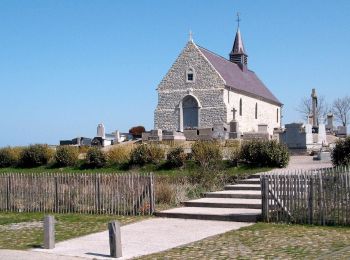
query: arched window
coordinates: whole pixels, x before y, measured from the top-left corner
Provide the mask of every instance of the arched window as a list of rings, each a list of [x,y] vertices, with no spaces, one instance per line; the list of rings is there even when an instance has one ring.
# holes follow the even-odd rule
[[[195,72],[193,68],[188,68],[186,71],[186,82],[194,82],[195,80]]]
[[[277,120],[277,124],[279,121],[279,109],[277,107],[277,119],[276,117]]]
[[[240,98],[239,105],[239,115],[242,116],[242,98]]]
[[[256,102],[255,109],[255,119],[259,118],[258,117],[258,105]]]

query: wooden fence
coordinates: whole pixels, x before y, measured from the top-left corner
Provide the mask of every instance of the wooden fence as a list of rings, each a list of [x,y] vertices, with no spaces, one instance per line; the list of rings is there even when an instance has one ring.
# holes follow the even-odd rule
[[[350,225],[350,173],[349,168],[325,168],[323,169],[304,171],[298,171],[283,173],[276,173],[261,175],[262,195],[262,215],[264,221],[325,225]]]
[[[0,174],[0,210],[5,211],[30,212],[82,213],[101,214],[133,215],[142,215],[153,214],[155,202],[153,174],[94,174],[42,173],[30,174],[12,173],[10,174]]]

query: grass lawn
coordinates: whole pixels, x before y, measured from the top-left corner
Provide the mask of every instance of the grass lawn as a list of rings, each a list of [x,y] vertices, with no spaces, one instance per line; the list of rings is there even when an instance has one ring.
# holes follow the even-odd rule
[[[182,168],[166,169],[163,164],[157,165],[146,165],[142,167],[125,167],[120,166],[108,167],[93,169],[84,169],[80,167],[70,167],[56,168],[48,166],[43,166],[31,168],[22,168],[16,167],[0,168],[0,174],[3,173],[120,173],[128,173],[132,172],[139,173],[147,173],[152,172],[156,175],[173,177],[180,176],[188,176],[200,170],[200,167],[193,162],[189,161],[191,162],[187,162],[186,167]],[[237,167],[233,167],[227,161],[223,161],[217,170],[219,170],[226,173],[231,176],[237,176],[267,171],[271,170],[273,168],[261,167],[257,167],[245,165],[241,165]]]
[[[44,216],[44,213],[8,213],[0,212],[0,249],[26,249],[35,247],[39,247],[43,245],[43,226],[41,222]],[[57,222],[55,226],[56,232],[56,241],[60,241],[96,232],[102,231],[107,229],[107,223],[112,220],[116,220],[124,224],[142,220],[148,218],[145,216],[124,216],[102,215],[69,214],[54,214],[55,218]]]
[[[340,227],[324,227],[278,224],[256,223],[255,225],[238,230],[215,236],[180,247],[163,252],[139,258],[141,259],[277,259],[350,259],[350,228]]]

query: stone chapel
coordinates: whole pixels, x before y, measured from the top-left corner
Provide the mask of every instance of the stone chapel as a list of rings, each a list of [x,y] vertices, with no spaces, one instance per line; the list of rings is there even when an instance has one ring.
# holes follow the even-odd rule
[[[238,26],[232,49],[227,59],[196,44],[191,37],[185,47],[158,86],[158,104],[155,110],[154,121],[154,129],[159,129],[182,132],[187,129],[211,128],[215,124],[227,124],[234,119],[238,122],[240,132],[258,132],[258,125],[266,125],[268,133],[272,136],[274,128],[281,128],[281,112],[282,104],[257,76],[254,72],[248,69],[248,56],[243,44],[242,37]]]

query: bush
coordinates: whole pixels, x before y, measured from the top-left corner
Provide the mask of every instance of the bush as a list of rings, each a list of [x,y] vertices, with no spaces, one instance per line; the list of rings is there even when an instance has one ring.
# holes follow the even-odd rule
[[[36,145],[31,145],[23,149],[20,155],[19,164],[23,167],[36,167],[44,165],[46,165],[52,157],[53,155],[53,150],[50,148],[45,144],[34,144]]]
[[[141,126],[134,126],[136,127],[131,127],[133,128],[129,129],[129,133],[133,135],[133,138],[140,138],[142,137],[142,133],[145,132],[145,127]]]
[[[337,141],[335,146],[331,153],[331,159],[334,166],[349,166],[350,164],[350,137],[348,137],[344,139],[340,139]]]
[[[129,162],[131,157],[132,147],[131,145],[117,145],[109,150],[107,154],[107,158],[109,166],[110,165],[118,165],[125,164]]]
[[[1,148],[0,151],[0,168],[14,166],[18,165],[21,151],[22,151],[22,148],[20,147],[8,147],[4,148]]]
[[[88,151],[86,155],[86,166],[90,168],[101,168],[107,165],[107,157],[105,153],[100,149],[96,147],[91,147]]]
[[[247,163],[260,166],[265,167],[263,166],[270,167],[286,167],[288,164],[290,155],[288,149],[285,145],[279,143],[274,140],[269,141],[253,140],[252,141],[244,142],[241,148],[240,154],[239,158]]]
[[[218,141],[196,141],[192,146],[192,157],[194,161],[198,163],[201,167],[206,168],[216,166],[221,162],[222,158],[222,149]]]
[[[162,149],[159,145],[155,144],[140,144],[133,149],[131,155],[131,163],[134,165],[144,165],[150,163],[158,164],[160,162],[164,159],[165,155],[164,149]]]
[[[168,153],[167,158],[167,165],[172,168],[181,167],[183,166],[187,158],[187,156],[182,147],[175,147]]]
[[[60,167],[74,166],[75,165],[78,163],[79,149],[77,147],[67,146],[61,146],[57,148],[54,158],[55,160],[55,164]]]

